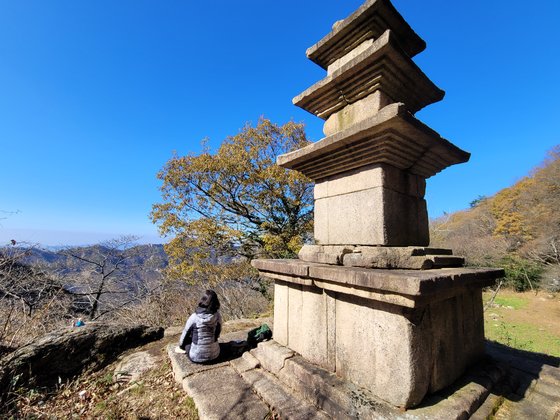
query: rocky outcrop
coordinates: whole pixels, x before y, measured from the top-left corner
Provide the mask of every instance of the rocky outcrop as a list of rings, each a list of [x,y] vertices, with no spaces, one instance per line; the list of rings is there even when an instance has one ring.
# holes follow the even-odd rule
[[[164,330],[160,328],[141,326],[121,326],[97,324],[89,324],[79,328],[67,328],[49,333],[31,344],[22,347],[8,355],[0,361],[0,403],[4,400],[9,391],[21,388],[40,387],[50,386],[79,374],[88,369],[96,370],[105,366],[112,362],[124,351],[162,338]]]

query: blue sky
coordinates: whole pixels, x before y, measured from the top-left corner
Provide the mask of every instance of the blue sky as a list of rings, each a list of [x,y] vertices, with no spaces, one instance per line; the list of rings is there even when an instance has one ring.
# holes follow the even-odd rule
[[[200,141],[207,136],[215,148],[226,135],[236,134],[246,121],[256,122],[261,114],[280,124],[292,119],[306,124],[309,138],[321,139],[322,121],[291,104],[292,98],[326,75],[323,70],[305,58],[305,50],[327,34],[333,22],[347,16],[363,2],[356,0],[213,1],[83,0],[0,0],[0,242],[12,239],[53,245],[90,243],[124,234],[138,234],[146,241],[157,241],[157,232],[148,217],[152,204],[160,200],[156,174],[175,151],[180,154],[200,151]],[[479,195],[491,195],[516,181],[541,162],[547,150],[559,143],[560,53],[560,1],[546,0],[531,4],[504,0],[459,2],[439,0],[393,0],[396,7],[429,46],[414,60],[446,94],[446,99],[419,112],[416,116],[460,147],[472,153],[471,162],[448,169],[428,180],[427,200],[431,217],[465,208]]]

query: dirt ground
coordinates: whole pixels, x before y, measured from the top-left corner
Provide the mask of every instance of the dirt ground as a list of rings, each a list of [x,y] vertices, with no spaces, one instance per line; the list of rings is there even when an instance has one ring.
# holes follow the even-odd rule
[[[528,300],[528,305],[525,311],[513,311],[510,316],[512,320],[517,320],[520,322],[528,322],[529,319],[537,322],[539,326],[546,328],[549,331],[560,337],[560,295],[556,294],[539,293],[537,294],[530,292],[523,294],[523,298]]]

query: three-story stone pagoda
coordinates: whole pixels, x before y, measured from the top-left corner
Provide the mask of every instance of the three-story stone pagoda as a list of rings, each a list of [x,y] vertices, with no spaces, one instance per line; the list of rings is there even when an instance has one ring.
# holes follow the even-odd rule
[[[424,197],[427,179],[451,165],[468,161],[470,155],[445,139],[413,116],[415,112],[443,98],[444,92],[433,84],[411,58],[425,49],[425,43],[409,26],[388,0],[369,0],[347,18],[335,23],[330,33],[307,51],[307,57],[327,71],[326,77],[295,98],[295,104],[325,120],[323,139],[302,149],[278,157],[278,165],[304,173],[315,182],[315,245],[304,245],[297,260],[257,260],[252,263],[261,274],[275,281],[274,339],[316,365],[369,390],[383,400],[400,407],[414,407],[428,394],[452,384],[484,353],[482,288],[493,284],[503,270],[462,268],[464,261],[449,250],[429,248],[428,214]]]

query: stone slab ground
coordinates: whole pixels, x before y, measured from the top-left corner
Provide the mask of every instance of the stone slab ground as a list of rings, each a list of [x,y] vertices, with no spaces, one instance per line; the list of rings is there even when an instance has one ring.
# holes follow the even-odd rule
[[[560,419],[560,359],[528,352],[522,352],[487,341],[487,357],[451,387],[432,395],[417,408],[409,410],[402,410],[385,403],[363,390],[308,362],[296,353],[270,340],[237,358],[212,365],[198,365],[190,362],[185,355],[174,353],[174,343],[167,345],[167,351],[173,367],[175,379],[194,400],[201,419],[258,419],[271,418],[294,419],[353,419],[485,419],[492,415],[497,419],[520,419],[525,418]],[[226,341],[243,338],[247,331],[224,335],[221,341]]]

